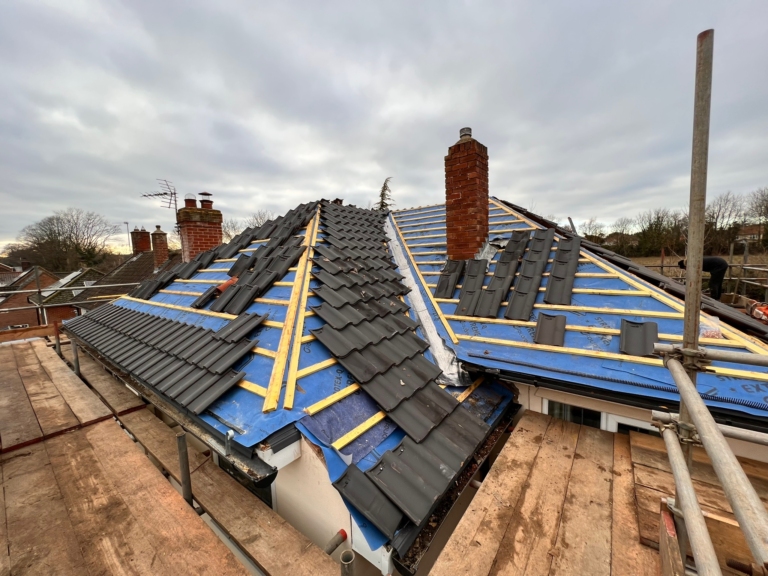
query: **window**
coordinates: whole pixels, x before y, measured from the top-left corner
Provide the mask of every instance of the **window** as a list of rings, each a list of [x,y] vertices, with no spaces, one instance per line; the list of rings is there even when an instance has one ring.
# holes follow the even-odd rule
[[[554,417],[578,424],[585,425],[597,428],[601,428],[601,412],[574,406],[550,400],[545,399],[543,407],[545,413]]]
[[[605,428],[604,429],[611,432],[615,432],[623,434],[627,434],[631,431],[653,435],[660,436],[657,428],[648,422],[627,417],[619,416],[611,414],[606,414]]]

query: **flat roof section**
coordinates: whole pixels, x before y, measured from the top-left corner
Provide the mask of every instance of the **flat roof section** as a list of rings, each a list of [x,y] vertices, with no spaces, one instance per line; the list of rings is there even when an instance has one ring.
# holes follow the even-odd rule
[[[596,575],[627,574],[646,575],[659,574],[659,553],[639,542],[629,437],[571,423],[544,415],[528,411],[522,417],[443,550],[430,574],[437,576],[516,574],[587,574]]]

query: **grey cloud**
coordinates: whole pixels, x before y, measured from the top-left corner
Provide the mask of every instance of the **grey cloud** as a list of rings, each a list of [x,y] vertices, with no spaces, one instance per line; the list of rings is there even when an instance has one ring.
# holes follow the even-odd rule
[[[75,3],[8,1],[0,4],[0,184],[4,209],[0,214],[0,245],[14,238],[23,226],[68,205],[96,210],[115,221],[171,229],[173,214],[139,195],[156,189],[155,177],[169,177],[182,195],[208,189],[226,216],[244,216],[261,207],[281,212],[300,202],[320,197],[343,197],[349,202],[368,205],[386,176],[391,176],[397,207],[437,203],[443,198],[443,155],[467,124],[491,152],[491,193],[550,214],[571,215],[576,221],[594,216],[606,221],[657,206],[682,207],[687,201],[696,33],[712,26],[716,29],[709,193],[744,192],[768,184],[768,77],[768,41],[764,33],[768,7],[759,1],[728,5],[704,1],[692,6],[655,1],[634,5],[606,2],[503,3],[455,2],[386,3],[306,2],[264,4],[249,2],[83,0]]]

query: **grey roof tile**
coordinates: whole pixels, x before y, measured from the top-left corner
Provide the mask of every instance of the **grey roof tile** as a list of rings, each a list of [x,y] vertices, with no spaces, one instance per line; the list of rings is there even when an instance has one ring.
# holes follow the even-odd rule
[[[620,351],[625,354],[636,356],[649,356],[654,354],[654,344],[659,341],[658,334],[658,324],[655,322],[634,322],[622,318],[620,332]]]
[[[536,328],[534,338],[534,342],[538,344],[554,346],[563,346],[566,326],[566,316],[562,315],[552,315],[539,313],[537,320]]]

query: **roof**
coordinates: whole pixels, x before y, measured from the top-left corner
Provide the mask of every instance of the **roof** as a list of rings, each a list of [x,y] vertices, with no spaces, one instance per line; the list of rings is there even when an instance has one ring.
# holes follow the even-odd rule
[[[155,274],[154,254],[151,250],[133,256],[106,274],[89,289],[84,291],[78,295],[78,300],[83,301],[93,299],[94,303],[78,304],[77,306],[84,309],[93,309],[105,303],[101,298],[127,293],[134,289],[130,286],[116,287],[109,287],[110,285],[121,284],[141,283]],[[178,264],[182,258],[179,253],[171,255],[168,261],[161,266],[158,272],[164,271]]]
[[[58,281],[58,276],[48,271],[41,267],[33,267],[20,273],[13,281],[4,286],[1,292],[31,289],[30,285],[36,282],[35,270],[39,269],[39,277],[41,280],[41,286],[45,287]],[[0,295],[0,304],[11,296],[12,295]],[[47,284],[45,283],[44,278],[52,279],[54,281]]]
[[[293,425],[322,450],[331,480],[344,498],[373,550],[388,542],[403,556],[451,484],[512,404],[512,392],[484,372],[513,381],[551,386],[656,407],[678,401],[672,380],[648,345],[682,340],[682,302],[594,253],[585,241],[546,226],[493,198],[490,205],[491,235],[486,260],[447,263],[444,206],[435,206],[385,213],[322,202],[304,204],[259,228],[248,229],[228,243],[164,271],[112,304],[64,324],[65,328],[123,372],[190,415],[221,438],[232,429],[235,449],[251,458],[260,443]],[[714,372],[698,378],[707,403],[721,413],[759,423],[768,412],[760,394],[768,381],[768,369],[715,365]],[[703,314],[703,324],[712,330],[702,341],[705,345],[766,354],[766,345]],[[459,359],[474,376],[467,382],[445,356]]]
[[[305,204],[258,229],[250,229],[227,243],[144,283],[129,296],[65,324],[65,328],[124,371],[195,417],[216,434],[234,430],[237,449],[246,455],[275,432],[293,424],[324,451],[330,478],[358,516],[374,549],[390,540],[404,554],[446,491],[512,400],[512,393],[497,387],[445,387],[411,308],[406,287],[388,251],[384,226],[388,214],[325,203]],[[396,479],[405,466],[420,489]],[[237,276],[237,282],[215,299],[215,287]]]
[[[80,270],[74,271],[42,290],[43,301],[45,305],[59,304],[64,305],[72,301],[83,290],[68,290],[57,291],[53,290],[68,287],[74,288],[90,286],[104,276],[104,273],[92,268],[87,268]],[[30,302],[37,303],[38,298],[36,294],[32,294],[29,298]]]
[[[631,347],[644,339],[647,328],[657,329],[659,342],[675,344],[682,342],[684,301],[675,296],[685,296],[682,285],[582,239],[514,205],[491,198],[490,203],[490,241],[505,249],[492,250],[486,272],[455,278],[441,271],[445,263],[445,211],[442,205],[393,212],[399,242],[407,244],[409,265],[418,275],[427,306],[438,319],[437,328],[460,359],[468,365],[498,372],[509,379],[654,408],[679,401],[674,382],[658,356],[624,354],[622,343]],[[768,369],[715,362],[707,372],[699,375],[698,384],[708,406],[719,419],[736,421],[749,427],[765,429],[768,412]],[[701,344],[709,348],[768,355],[768,346],[755,335],[768,336],[768,327],[709,298],[703,299]],[[498,271],[513,279],[512,291],[489,310],[482,307],[494,285],[499,286]],[[527,247],[519,267],[504,264],[515,259],[504,255],[519,249],[514,240],[524,234]],[[474,309],[469,291],[485,286]],[[751,331],[751,336],[731,326],[731,322]]]

